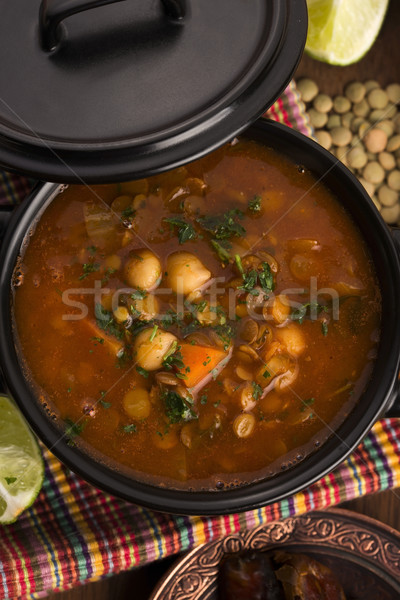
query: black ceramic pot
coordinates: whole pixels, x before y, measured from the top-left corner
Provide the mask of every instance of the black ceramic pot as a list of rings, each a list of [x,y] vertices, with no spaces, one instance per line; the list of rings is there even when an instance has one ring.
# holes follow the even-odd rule
[[[293,467],[283,470],[274,477],[241,487],[209,492],[177,491],[136,481],[95,460],[77,446],[72,448],[61,435],[61,425],[49,417],[49,409],[39,402],[23,373],[13,340],[13,281],[18,257],[25,239],[43,209],[59,191],[60,185],[48,183],[41,184],[25,202],[15,211],[6,231],[0,257],[2,267],[0,275],[0,363],[7,389],[38,436],[62,462],[95,486],[130,501],[158,510],[175,513],[212,515],[247,510],[280,500],[304,488],[328,473],[346,458],[368,432],[376,420],[391,408],[396,398],[400,350],[400,337],[396,327],[400,320],[400,270],[398,242],[400,238],[396,230],[390,230],[383,221],[364,189],[352,174],[328,152],[302,134],[274,122],[259,120],[245,135],[275,149],[295,163],[307,168],[334,193],[358,225],[369,248],[374,262],[382,293],[382,322],[379,352],[369,384],[351,413],[337,430],[322,446]]]

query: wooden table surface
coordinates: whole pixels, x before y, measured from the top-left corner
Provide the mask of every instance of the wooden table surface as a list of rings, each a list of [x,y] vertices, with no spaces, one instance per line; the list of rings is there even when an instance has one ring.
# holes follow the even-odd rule
[[[369,53],[357,64],[346,67],[337,67],[318,62],[304,55],[294,78],[305,76],[313,78],[319,84],[320,90],[331,95],[342,93],[345,84],[353,80],[364,81],[370,79],[376,80],[383,86],[395,82],[400,83],[400,58],[399,54],[400,24],[400,0],[391,0],[386,18],[379,36]],[[112,577],[105,580],[81,587],[69,592],[48,595],[49,600],[133,600],[146,600],[160,577],[177,557]],[[341,506],[370,516],[383,522],[400,531],[400,488],[371,495],[342,504]]]

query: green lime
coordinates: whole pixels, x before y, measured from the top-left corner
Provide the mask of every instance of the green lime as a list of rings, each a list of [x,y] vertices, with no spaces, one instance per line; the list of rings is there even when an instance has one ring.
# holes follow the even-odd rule
[[[43,482],[44,474],[44,465],[39,447],[35,438],[18,409],[10,399],[4,396],[0,396],[0,523],[10,523],[15,521],[21,512],[27,508],[33,503],[39,492]]]
[[[371,47],[379,32],[390,0],[307,0],[309,24],[308,34],[305,49],[312,57],[330,64],[347,65],[354,63],[361,59]]]

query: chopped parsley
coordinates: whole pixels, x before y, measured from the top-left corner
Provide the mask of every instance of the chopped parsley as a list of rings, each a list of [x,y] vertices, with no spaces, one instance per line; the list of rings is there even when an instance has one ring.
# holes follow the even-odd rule
[[[138,288],[131,294],[131,298],[135,300],[141,300],[145,298],[147,294],[148,293],[144,290],[140,290],[142,289]]]
[[[302,405],[300,409],[300,412],[304,412],[308,407],[314,404],[315,400],[315,398],[308,398],[310,399],[302,400]]]
[[[328,312],[328,307],[317,302],[308,302],[294,309],[291,314],[291,319],[299,322],[297,323],[302,324],[307,315],[311,318],[316,316],[322,312]]]
[[[152,343],[156,335],[158,329],[158,325],[156,324],[154,324],[152,332],[149,338],[149,341]]]
[[[119,329],[115,321],[111,312],[106,310],[100,303],[96,303],[95,308],[95,312],[96,322],[99,328],[116,337],[119,339],[123,339],[124,332]]]
[[[258,401],[260,398],[263,392],[263,388],[257,383],[254,380],[252,383],[253,390],[252,395],[254,399],[254,400]]]
[[[173,227],[178,227],[178,235],[179,243],[182,244],[189,240],[194,240],[197,236],[196,232],[192,224],[186,222],[183,218],[179,217],[175,217],[171,218],[165,218],[164,221],[168,223]]]
[[[92,273],[97,271],[101,268],[99,263],[89,262],[91,263],[84,263],[82,269],[83,267],[83,274],[79,277],[79,281],[84,279]]]
[[[17,478],[15,477],[5,477],[5,480],[8,485],[9,485],[15,482],[16,480],[17,482]]]
[[[200,398],[200,403],[203,405],[207,403],[208,396],[206,395],[208,394],[203,394]]]
[[[171,370],[174,367],[178,369],[184,368],[183,357],[181,351],[180,353],[181,346],[179,346],[176,340],[171,344],[170,349],[166,353],[163,358],[162,364],[167,370]]]
[[[224,349],[225,351],[229,348],[231,341],[235,334],[235,330],[233,326],[229,323],[225,323],[223,324],[219,324],[213,327],[213,329],[222,341],[224,344]]]
[[[251,269],[246,272],[244,269],[240,255],[235,255],[235,262],[239,271],[242,274],[243,284],[237,288],[254,295],[258,295],[257,286],[261,287],[264,293],[267,294],[271,293],[274,287],[273,275],[269,265],[266,261],[261,263],[261,270]]]
[[[271,376],[271,375],[269,371],[267,370],[266,369],[263,373],[263,377],[266,378],[272,377]]]
[[[261,211],[261,204],[262,200],[261,196],[257,195],[256,195],[248,201],[248,208],[251,212],[256,213]]]
[[[148,378],[149,374],[149,372],[145,369],[142,367],[137,365],[136,367],[136,371],[141,375],[146,378]]]
[[[137,431],[137,426],[134,424],[130,424],[123,427],[123,431],[127,433],[136,433]]]
[[[100,404],[106,409],[110,408],[113,405],[109,402],[107,402],[103,400],[100,400]]]
[[[65,434],[71,439],[75,437],[80,435],[83,431],[86,425],[86,422],[84,421],[79,422],[75,422],[71,419],[67,417],[65,420],[66,430],[65,429]]]
[[[133,218],[136,212],[134,208],[129,206],[123,210],[121,214],[122,218],[127,220]]]
[[[105,285],[109,280],[111,276],[111,275],[115,273],[117,269],[116,269],[109,267],[105,270],[104,276],[101,281],[101,285]]]
[[[197,219],[197,221],[204,230],[210,233],[218,240],[225,240],[234,236],[237,237],[242,237],[246,232],[245,228],[238,222],[238,219],[243,219],[244,213],[238,209],[232,209],[221,215],[209,215]]]
[[[231,256],[229,252],[231,245],[229,242],[225,241],[220,242],[214,239],[211,239],[210,242],[212,246],[216,252],[220,260],[225,263],[230,261],[231,257]]]
[[[171,425],[172,424],[197,419],[197,416],[192,407],[193,402],[181,396],[176,392],[172,390],[165,390],[162,394],[162,399],[164,403],[165,413]]]
[[[326,321],[322,321],[321,324],[321,330],[324,337],[327,336],[328,332],[328,323]]]
[[[104,344],[104,338],[94,336],[90,338],[91,340],[91,341],[95,342],[95,345],[97,345],[97,343],[102,344]]]

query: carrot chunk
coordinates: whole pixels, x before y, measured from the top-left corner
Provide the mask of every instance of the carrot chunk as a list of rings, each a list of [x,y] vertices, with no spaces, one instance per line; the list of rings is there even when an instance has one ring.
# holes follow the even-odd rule
[[[184,366],[180,369],[180,373],[185,376],[183,381],[188,388],[194,387],[214,369],[227,355],[223,350],[211,347],[187,344],[182,344],[180,349]]]

